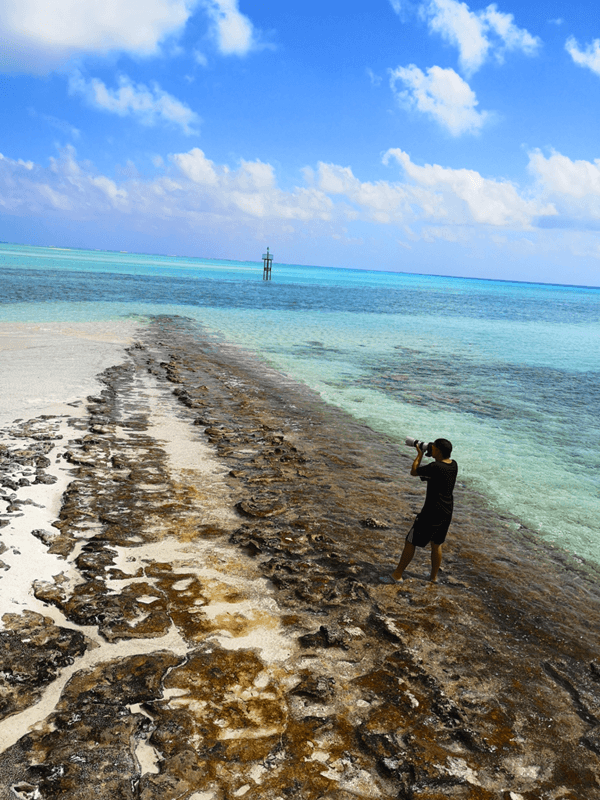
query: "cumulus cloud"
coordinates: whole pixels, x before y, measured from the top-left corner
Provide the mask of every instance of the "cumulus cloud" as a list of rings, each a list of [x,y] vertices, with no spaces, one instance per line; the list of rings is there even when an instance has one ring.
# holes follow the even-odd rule
[[[76,154],[73,146],[67,146],[58,158],[50,158],[50,168],[44,169],[32,163],[7,158],[0,154],[0,207],[7,213],[21,215],[45,215],[49,213],[68,212],[69,217],[79,219],[87,215],[96,215],[115,209],[123,210],[124,204],[128,196],[127,191],[105,176],[94,174],[82,168],[76,160]]]
[[[256,40],[254,28],[249,18],[240,12],[238,5],[238,0],[204,0],[203,4],[211,20],[212,26],[212,32],[221,53],[225,55],[232,55],[243,56],[256,46]]]
[[[529,154],[529,171],[537,180],[543,195],[554,202],[558,209],[561,218],[557,221],[560,227],[596,227],[600,218],[600,159],[596,159],[592,162],[583,160],[573,160],[555,151],[547,158],[538,149]]]
[[[89,220],[111,219],[114,224],[152,230],[166,218],[180,230],[197,233],[203,230],[224,235],[245,229],[251,233],[266,226],[281,233],[297,224],[306,237],[318,230],[347,239],[348,227],[355,221],[394,227],[400,231],[414,230],[413,239],[459,241],[472,236],[474,228],[514,231],[528,230],[557,214],[554,203],[544,196],[546,186],[541,184],[544,163],[537,163],[538,195],[524,193],[509,181],[485,178],[473,170],[414,164],[406,152],[396,148],[385,153],[384,164],[398,164],[402,170],[398,180],[361,181],[349,166],[320,162],[315,169],[305,169],[305,185],[281,189],[273,166],[258,160],[243,160],[233,167],[213,162],[199,147],[170,155],[167,161],[156,159],[157,176],[144,180],[133,167],[116,180],[94,170],[90,164],[79,162],[71,145],[50,161],[49,168],[0,156],[0,207],[7,214]],[[600,195],[600,176],[589,178]],[[556,184],[555,195],[561,191],[561,184]]]
[[[185,204],[191,207],[198,203],[209,206],[219,213],[234,217],[239,214],[245,217],[264,219],[291,220],[330,220],[333,202],[320,189],[299,187],[287,192],[279,189],[272,165],[259,161],[241,160],[239,167],[234,170],[227,165],[217,165],[199,148],[194,148],[188,152],[175,154],[169,158],[176,167],[178,185],[186,194]]]
[[[581,50],[577,41],[574,37],[569,37],[565,44],[565,48],[577,65],[587,68],[598,75],[600,75],[600,39],[595,40],[586,46],[585,50]]]
[[[401,224],[410,212],[410,203],[413,197],[411,192],[407,192],[401,184],[394,184],[386,181],[370,182],[362,182],[354,176],[351,168],[319,162],[317,173],[317,186],[326,195],[341,195],[351,202],[353,208],[345,209],[345,215],[351,219],[361,216],[370,221],[385,224],[396,223]]]
[[[280,232],[295,221],[302,223],[328,224],[332,218],[333,201],[316,187],[298,187],[285,191],[278,186],[273,167],[260,161],[242,161],[235,169],[212,162],[199,148],[171,155],[163,173],[151,179],[132,177],[118,181],[94,171],[90,165],[78,162],[74,148],[69,146],[63,149],[58,157],[51,159],[49,168],[0,156],[0,207],[6,213],[20,215],[60,216],[75,220],[94,220],[111,217],[121,226],[141,226],[150,230],[160,221],[167,219],[185,229],[197,232],[203,226],[212,231],[238,231],[241,225],[254,230],[259,223],[272,224]]]
[[[439,223],[439,227],[425,224],[422,235],[454,241],[460,240],[463,236],[455,231],[456,227],[479,225],[522,230],[530,228],[538,218],[553,216],[557,213],[552,203],[536,198],[526,197],[509,181],[485,178],[474,170],[449,168],[438,165],[419,166],[413,163],[408,154],[399,149],[390,149],[383,157],[384,165],[395,161],[402,169],[404,180],[396,181],[361,182],[353,173],[352,168],[331,164],[319,163],[316,178],[317,187],[327,196],[341,196],[351,203],[355,217],[383,224],[410,225],[417,223]]]
[[[150,88],[142,84],[135,84],[126,76],[120,76],[118,89],[110,89],[100,80],[96,78],[86,80],[79,71],[75,71],[69,78],[69,93],[82,96],[91,107],[121,116],[132,116],[145,126],[153,126],[160,122],[165,122],[180,127],[183,132],[189,135],[197,132],[193,126],[199,123],[200,117],[185,104],[163,90],[155,82]]]
[[[491,44],[486,35],[486,27],[483,20],[476,14],[470,11],[466,4],[452,0],[433,0],[429,4],[422,6],[422,14],[427,17],[430,30],[438,33],[448,42],[459,49],[459,60],[464,70],[469,73],[476,71],[483,63],[489,51]]]
[[[495,43],[495,57],[502,61],[505,51],[519,51],[528,56],[535,56],[542,44],[539,37],[531,35],[526,29],[520,28],[514,24],[514,18],[512,14],[500,12],[495,4],[491,4],[483,11],[477,13],[486,25],[489,33],[498,37],[501,43]]]
[[[427,75],[413,64],[406,67],[399,67],[391,72],[390,84],[400,104],[413,108],[429,116],[454,136],[469,133],[478,133],[490,116],[490,112],[477,110],[478,101],[475,94],[464,80],[451,68],[446,69],[436,66],[427,69]],[[402,90],[398,90],[398,83],[404,86]]]
[[[62,65],[73,55],[86,53],[105,54],[120,50],[140,57],[157,53],[163,40],[181,30],[198,4],[198,0],[104,0],[100,3],[96,0],[3,0],[0,4],[0,35],[4,43],[0,53],[0,68],[6,71],[43,73]]]
[[[488,57],[492,56],[498,61],[502,61],[507,51],[519,51],[529,56],[535,55],[541,44],[541,40],[515,24],[513,14],[500,12],[494,3],[482,10],[473,12],[466,3],[455,0],[428,0],[420,6],[420,13],[427,21],[430,30],[441,35],[444,40],[458,49],[461,68],[467,74],[471,74],[478,70]],[[391,0],[393,9],[399,14],[401,9],[399,2]]]
[[[557,212],[553,205],[536,199],[525,199],[511,182],[484,178],[476,171],[467,169],[454,169],[436,165],[419,166],[413,163],[408,154],[399,149],[389,149],[384,157],[384,163],[389,163],[392,158],[401,166],[406,176],[413,181],[418,189],[424,190],[424,194],[415,193],[415,197],[420,198],[424,212],[430,218],[436,216],[443,221],[445,216],[449,221],[466,223],[470,221],[481,224],[497,226],[515,226],[521,228],[528,228],[537,216],[554,216]],[[424,205],[422,200],[427,200],[429,195],[428,205]]]

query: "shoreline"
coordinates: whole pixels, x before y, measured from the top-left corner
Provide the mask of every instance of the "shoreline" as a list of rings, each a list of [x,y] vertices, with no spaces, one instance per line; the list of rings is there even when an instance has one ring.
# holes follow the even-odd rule
[[[427,584],[428,554],[417,556],[407,573],[412,578],[397,587],[380,581],[394,569],[410,519],[422,503],[423,491],[407,475],[411,458],[390,441],[234,347],[205,340],[189,321],[164,318],[141,330],[124,363],[105,372],[103,391],[88,399],[88,419],[82,417],[68,450],[73,479],[48,551],[65,554],[75,580],[44,581],[36,587],[37,599],[66,618],[74,669],[56,709],[0,757],[0,773],[8,787],[24,776],[42,793],[61,786],[61,797],[88,797],[72,787],[96,773],[96,792],[119,780],[104,749],[93,771],[89,730],[65,724],[66,715],[87,708],[85,698],[99,680],[105,687],[102,703],[117,710],[103,729],[124,760],[122,782],[137,781],[148,797],[163,797],[166,785],[178,785],[181,798],[282,797],[301,773],[298,797],[435,797],[509,797],[564,789],[563,797],[600,798],[597,771],[600,750],[599,651],[600,593],[590,574],[561,561],[562,554],[507,529],[472,492],[460,488],[439,584]],[[54,653],[57,625],[26,617],[12,622],[3,632],[50,637],[41,648]],[[120,650],[111,666],[100,659],[80,675],[76,664],[98,648]],[[124,692],[115,677],[134,670],[139,686]],[[33,767],[42,760],[65,769],[58,779]],[[58,678],[49,675],[24,701],[50,690]],[[184,743],[167,733],[171,724],[189,732]],[[68,761],[64,749],[74,757],[84,751],[87,762]],[[177,633],[178,648],[163,639]],[[187,440],[190,452],[177,463]],[[129,725],[125,738],[116,721]]]

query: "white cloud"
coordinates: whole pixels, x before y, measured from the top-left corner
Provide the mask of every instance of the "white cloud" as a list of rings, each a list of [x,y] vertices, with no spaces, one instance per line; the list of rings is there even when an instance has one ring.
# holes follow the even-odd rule
[[[580,199],[590,196],[600,196],[600,159],[596,159],[592,162],[581,160],[573,161],[567,157],[555,151],[548,159],[537,149],[530,153],[529,171],[551,192],[568,197]]]
[[[182,30],[199,0],[83,0],[3,0],[0,4],[0,37],[4,44],[0,52],[0,70],[43,73],[63,64],[74,54],[94,53],[103,54],[121,50],[141,57],[157,53],[162,40]]]
[[[478,102],[475,94],[464,80],[452,69],[446,69],[436,66],[429,68],[426,76],[415,64],[407,67],[399,67],[391,72],[390,84],[400,103],[426,114],[455,136],[467,133],[478,133],[490,116],[488,111],[477,111]],[[398,81],[407,88],[399,92],[397,88]]]
[[[225,55],[232,55],[243,56],[256,46],[255,32],[252,23],[249,18],[240,12],[238,6],[238,0],[204,0],[203,4],[212,22],[212,32],[221,53]]]
[[[3,161],[7,164],[12,164],[16,166],[25,168],[27,170],[31,171],[35,166],[34,162],[30,161],[25,161],[21,159],[15,160],[10,159],[6,157],[0,152],[0,161]]]
[[[485,35],[485,26],[482,19],[477,15],[470,11],[466,4],[452,0],[433,0],[429,4],[422,7],[424,15],[428,17],[429,25],[431,30],[440,34],[444,39],[458,48],[459,52],[459,60],[464,70],[470,73],[478,69],[484,62],[491,44]]]
[[[285,192],[278,187],[273,167],[260,161],[242,161],[235,171],[224,165],[216,165],[197,147],[186,153],[175,154],[170,158],[184,181],[179,183],[179,187],[185,194],[185,204],[191,208],[197,205],[211,207],[215,213],[223,214],[229,218],[239,215],[251,218],[279,220],[330,220],[333,202],[321,190],[314,188],[298,188]]]
[[[565,48],[577,65],[588,68],[595,73],[600,75],[600,39],[596,39],[592,43],[587,45],[585,50],[581,50],[577,41],[574,37],[569,37],[565,44]]]
[[[0,206],[9,214],[42,215],[54,212],[69,212],[69,217],[73,219],[94,216],[117,209],[123,211],[128,192],[106,176],[95,175],[81,167],[76,160],[74,147],[66,146],[58,158],[50,158],[50,168],[44,170],[32,163],[13,160],[0,155]]]
[[[483,178],[477,171],[465,169],[455,169],[434,165],[419,166],[413,163],[408,154],[399,149],[389,149],[384,157],[384,164],[393,159],[403,168],[405,173],[425,194],[421,196],[422,207],[427,213],[427,206],[422,203],[432,192],[438,199],[437,205],[429,199],[431,210],[426,215],[431,218],[437,216],[442,222],[446,216],[448,222],[476,223],[497,226],[515,226],[519,228],[528,228],[537,216],[552,216],[557,213],[553,205],[534,199],[527,199],[520,195],[515,186],[510,182]]]
[[[514,18],[512,14],[500,12],[495,4],[491,4],[483,11],[478,13],[487,25],[489,31],[495,34],[500,40],[502,44],[496,51],[496,57],[501,60],[503,56],[503,49],[510,51],[519,51],[528,56],[535,56],[542,44],[539,37],[533,36],[525,29],[517,27],[514,23]]]
[[[79,163],[71,145],[50,161],[49,168],[0,156],[0,206],[6,213],[20,215],[58,216],[72,220],[90,220],[122,228],[152,230],[167,218],[173,230],[192,232],[210,231],[211,236],[239,235],[242,229],[254,235],[257,230],[290,231],[297,222],[303,237],[312,237],[316,230],[348,240],[348,227],[355,221],[394,227],[404,234],[408,229],[412,240],[470,241],[477,228],[520,232],[531,229],[540,217],[556,217],[556,208],[544,194],[548,189],[538,181],[538,195],[527,196],[509,181],[485,178],[473,170],[448,168],[438,165],[415,165],[407,153],[394,148],[383,157],[386,164],[396,162],[403,168],[398,181],[361,181],[348,166],[320,163],[315,170],[305,169],[306,185],[284,190],[279,186],[273,166],[264,162],[243,160],[234,167],[213,162],[199,147],[169,156],[168,163],[155,158],[159,174],[150,179],[141,178],[132,164],[117,180],[97,172],[88,164]],[[600,174],[590,180],[600,194]],[[555,192],[557,197],[562,185],[556,184]]]
[[[374,183],[361,181],[355,177],[350,167],[342,167],[337,165],[320,162],[318,166],[317,177],[317,184],[320,190],[327,195],[344,195],[355,207],[345,210],[345,216],[351,219],[355,219],[361,216],[371,221],[384,224],[401,223],[410,212],[410,203],[413,199],[412,193],[406,191],[402,185],[381,181]]]
[[[461,67],[468,74],[472,74],[480,68],[491,53],[501,63],[506,51],[518,50],[529,56],[535,55],[541,44],[540,40],[514,24],[514,15],[500,12],[494,3],[483,10],[476,12],[471,11],[466,3],[455,0],[430,0],[421,6],[421,13],[428,21],[430,30],[439,34],[449,43],[458,48]]]
[[[141,124],[149,126],[156,125],[160,120],[180,127],[185,134],[193,134],[197,132],[193,126],[199,124],[200,117],[185,104],[163,90],[156,83],[150,88],[142,84],[135,84],[126,76],[119,77],[119,89],[109,89],[101,80],[94,78],[86,80],[78,70],[69,77],[69,89],[71,93],[82,96],[91,107],[122,116],[132,116],[138,119]]]
[[[212,186],[218,184],[218,177],[212,161],[206,158],[204,152],[198,148],[194,148],[186,153],[175,154],[172,158],[183,174],[187,176],[194,183]]]

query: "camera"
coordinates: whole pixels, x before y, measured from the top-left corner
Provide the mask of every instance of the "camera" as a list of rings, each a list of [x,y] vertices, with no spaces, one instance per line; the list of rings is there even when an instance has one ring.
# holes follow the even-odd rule
[[[432,458],[432,450],[433,442],[426,443],[422,441],[409,437],[405,438],[405,444],[410,447],[415,447],[418,445],[425,455]]]

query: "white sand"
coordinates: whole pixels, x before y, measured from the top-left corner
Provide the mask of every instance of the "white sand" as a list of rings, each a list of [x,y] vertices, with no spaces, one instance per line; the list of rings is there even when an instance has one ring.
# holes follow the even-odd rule
[[[43,414],[74,412],[69,406],[65,411],[65,404],[79,401],[100,389],[96,376],[106,368],[123,361],[123,348],[133,341],[138,324],[132,321],[97,321],[86,323],[0,323],[0,427],[17,418],[27,419]]]

